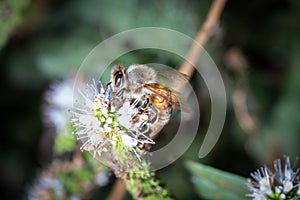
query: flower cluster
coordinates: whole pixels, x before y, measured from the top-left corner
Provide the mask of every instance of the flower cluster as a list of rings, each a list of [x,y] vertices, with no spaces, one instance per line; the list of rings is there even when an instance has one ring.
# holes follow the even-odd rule
[[[52,160],[51,164],[39,172],[34,180],[27,188],[26,195],[26,199],[32,200],[45,199],[78,199],[87,198],[91,193],[94,188],[105,186],[109,181],[109,174],[108,169],[99,163],[74,149],[76,148],[76,140],[70,133],[71,131],[68,123],[69,121],[68,109],[72,104],[73,87],[74,83],[73,79],[67,79],[60,82],[56,81],[50,85],[49,89],[44,93],[43,114],[45,125],[49,130],[43,136],[43,140],[48,143],[49,139],[55,136],[53,149],[55,155],[60,155],[68,152],[72,152],[72,158],[63,156]]]
[[[65,127],[67,123],[67,110],[72,103],[72,98],[69,97],[71,97],[73,93],[72,89],[73,85],[73,80],[70,78],[60,82],[55,82],[51,84],[49,89],[46,92],[44,96],[45,102],[43,106],[43,120],[46,126],[49,127],[55,127],[55,133],[60,134]]]
[[[251,194],[246,195],[254,200],[284,200],[282,199],[291,200],[295,200],[300,199],[300,168],[294,171],[290,164],[290,160],[287,155],[285,158],[284,166],[282,167],[280,159],[274,160],[274,171],[270,170],[269,168],[265,166],[254,172],[251,175],[253,179],[247,185],[251,192]]]
[[[135,135],[127,126],[130,122],[131,118],[132,107],[125,105],[129,105],[129,103],[125,101],[123,106],[118,110],[115,110],[111,105],[111,101],[112,95],[109,88],[105,87],[100,83],[96,84],[94,81],[92,84],[87,84],[84,91],[79,90],[79,99],[76,99],[73,110],[71,111],[73,115],[72,122],[75,128],[74,132],[83,143],[81,147],[81,151],[93,151],[93,157],[97,156],[101,158],[105,157],[114,156],[114,152],[118,151],[134,153],[134,154],[140,161],[140,156],[142,152],[141,148],[145,143],[154,144],[154,141],[145,136],[143,137]]]
[[[40,179],[36,179],[33,186],[32,185],[28,192],[28,198],[29,200],[48,199],[53,199],[58,198],[56,199],[61,199],[64,197],[65,191],[63,185],[59,179],[55,177],[48,177],[42,176],[38,178]]]
[[[107,169],[103,166],[93,160],[87,160],[87,157],[80,153],[74,153],[72,160],[65,161],[58,159],[53,160],[51,164],[46,168],[41,171],[35,179],[33,183],[28,187],[27,192],[27,199],[31,200],[48,199],[79,199],[86,198],[90,196],[92,190],[107,185],[109,181],[109,174]]]

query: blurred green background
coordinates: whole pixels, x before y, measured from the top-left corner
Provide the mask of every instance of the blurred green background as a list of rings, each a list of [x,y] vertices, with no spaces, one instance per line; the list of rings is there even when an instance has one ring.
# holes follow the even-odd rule
[[[1,0],[0,5],[0,93],[1,124],[0,129],[0,175],[1,199],[16,199],[25,198],[26,191],[39,170],[51,163],[53,141],[42,143],[43,134],[47,131],[42,122],[43,94],[53,81],[62,80],[75,74],[82,61],[95,46],[106,38],[125,30],[138,27],[155,26],[177,30],[193,38],[202,24],[212,2],[192,0],[144,1],[132,0],[126,1],[92,0],[88,1],[78,0],[54,1],[46,0]],[[300,2],[296,0],[255,0],[249,1],[229,0],[213,37],[205,48],[216,63],[222,74],[227,92],[228,105],[227,116],[221,137],[214,149],[207,157],[201,160],[197,158],[198,151],[210,119],[210,103],[206,87],[199,75],[195,75],[191,81],[198,96],[201,108],[201,119],[198,136],[183,157],[170,166],[158,172],[159,177],[176,199],[199,199],[190,180],[190,176],[184,167],[182,161],[190,159],[249,178],[249,173],[265,163],[271,164],[272,160],[285,154],[291,156],[292,160],[300,153],[300,105],[300,33]],[[165,55],[159,51],[139,52],[123,60],[124,64],[155,62],[177,67],[181,64],[176,57]],[[108,185],[96,192],[93,198],[106,197],[113,184],[111,181]],[[243,95],[247,96],[243,103]]]

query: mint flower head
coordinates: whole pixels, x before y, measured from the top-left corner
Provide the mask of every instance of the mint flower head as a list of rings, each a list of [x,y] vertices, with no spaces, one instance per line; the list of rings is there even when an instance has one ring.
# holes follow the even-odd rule
[[[53,82],[47,90],[44,95],[43,112],[43,121],[45,125],[49,128],[54,127],[57,134],[61,133],[65,127],[67,123],[67,111],[70,106],[72,103],[72,98],[69,97],[71,97],[73,93],[72,89],[73,85],[74,84],[73,79],[69,78],[62,81],[57,81]]]
[[[274,160],[274,171],[270,170],[267,166],[265,166],[252,173],[251,174],[252,178],[247,185],[251,193],[246,196],[253,198],[251,199],[256,200],[296,200],[300,199],[300,170],[299,168],[295,170],[291,167],[290,159],[287,155],[284,159],[283,167],[280,159]]]
[[[154,141],[143,135],[136,135],[130,130],[130,126],[132,118],[132,110],[134,109],[128,102],[124,101],[124,105],[118,110],[111,106],[111,101],[112,95],[109,87],[104,88],[100,81],[97,85],[94,81],[92,84],[87,84],[84,91],[78,90],[80,100],[75,100],[75,105],[71,113],[73,114],[72,123],[75,128],[73,134],[77,135],[77,138],[83,142],[83,144],[80,149],[83,151],[92,151],[94,156],[107,161],[111,161],[121,154],[132,155],[139,160],[143,152],[142,147],[145,143],[154,144]]]

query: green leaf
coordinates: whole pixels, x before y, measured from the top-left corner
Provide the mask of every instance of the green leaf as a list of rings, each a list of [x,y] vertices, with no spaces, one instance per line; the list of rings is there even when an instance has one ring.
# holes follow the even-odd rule
[[[223,171],[207,166],[191,161],[186,161],[186,167],[192,175],[192,181],[198,195],[206,199],[213,200],[240,200],[247,199],[245,195],[248,193],[246,186],[246,182],[247,182],[246,178],[240,177],[240,176]]]

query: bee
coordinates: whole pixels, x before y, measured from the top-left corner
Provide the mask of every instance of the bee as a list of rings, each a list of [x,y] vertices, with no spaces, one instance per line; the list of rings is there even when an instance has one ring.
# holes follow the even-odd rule
[[[111,72],[111,79],[110,84],[112,92],[111,104],[116,110],[123,109],[126,104],[126,108],[130,116],[130,120],[131,124],[128,128],[136,134],[137,136],[142,135],[153,139],[159,131],[169,122],[173,110],[181,108],[182,101],[180,95],[172,89],[164,84],[158,81],[158,72],[152,68],[146,65],[139,64],[137,65],[132,65],[126,70],[124,66],[120,65],[114,66]]]

